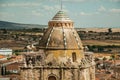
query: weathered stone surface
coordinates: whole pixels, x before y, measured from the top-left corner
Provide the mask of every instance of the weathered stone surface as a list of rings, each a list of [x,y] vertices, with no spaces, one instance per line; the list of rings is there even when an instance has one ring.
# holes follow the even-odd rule
[[[42,49],[42,52],[41,50],[36,53],[31,54],[23,56],[25,57],[24,63],[27,64],[21,68],[21,80],[95,80],[95,64],[91,55],[86,56],[85,57],[83,48],[82,43],[77,33],[73,27],[73,22],[67,17],[63,11],[59,11],[51,21],[49,21],[49,27],[45,33],[39,45],[39,49]]]

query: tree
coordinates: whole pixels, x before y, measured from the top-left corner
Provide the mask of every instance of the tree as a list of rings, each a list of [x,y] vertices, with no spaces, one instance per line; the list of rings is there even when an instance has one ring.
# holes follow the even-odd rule
[[[103,61],[106,61],[108,59],[105,57],[104,56]]]
[[[5,33],[6,35],[7,31],[6,29],[2,29],[4,35]]]
[[[98,52],[103,52],[104,50],[104,48],[102,46],[98,46]]]
[[[108,31],[110,33],[112,33],[112,28],[109,28]]]
[[[110,56],[113,61],[115,59],[115,55],[113,54]]]
[[[100,60],[100,59],[96,57],[95,60],[95,62]]]

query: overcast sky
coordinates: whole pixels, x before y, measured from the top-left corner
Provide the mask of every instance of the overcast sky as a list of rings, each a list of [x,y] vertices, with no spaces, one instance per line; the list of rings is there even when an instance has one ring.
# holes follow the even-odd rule
[[[70,18],[71,19],[74,21],[75,25],[75,27],[83,28],[84,27],[116,27],[120,26],[120,0],[62,0],[63,2],[63,9]],[[54,15],[60,10],[60,0],[0,0],[0,20],[5,21],[15,22],[19,23],[34,24],[43,24],[47,25],[49,20],[51,20]]]

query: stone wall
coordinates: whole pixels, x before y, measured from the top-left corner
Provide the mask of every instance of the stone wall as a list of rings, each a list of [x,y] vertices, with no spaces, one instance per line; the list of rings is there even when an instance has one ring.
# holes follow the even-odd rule
[[[26,67],[21,67],[21,80],[49,80],[47,79],[51,76],[53,76],[57,79],[55,80],[95,80],[95,78],[94,65],[92,68],[92,66],[88,68],[83,68],[85,69],[81,68],[69,67],[65,67],[51,66],[47,67],[49,66],[44,67],[46,66],[41,66],[37,67],[29,68],[31,67],[24,68]]]

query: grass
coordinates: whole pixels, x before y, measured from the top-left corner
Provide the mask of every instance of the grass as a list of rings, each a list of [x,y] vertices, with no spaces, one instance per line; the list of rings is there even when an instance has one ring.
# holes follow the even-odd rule
[[[110,45],[120,45],[120,40],[82,40],[83,45],[99,45],[103,46]]]

